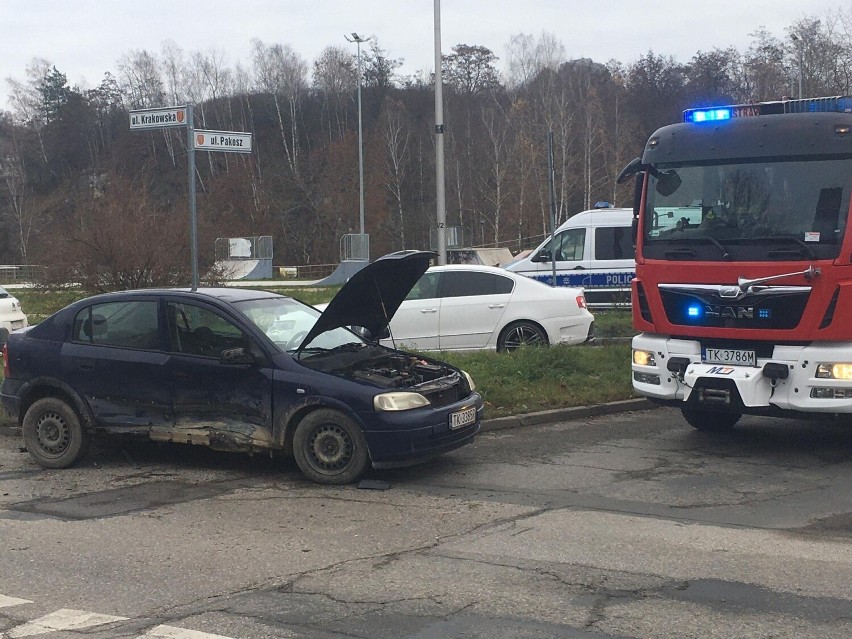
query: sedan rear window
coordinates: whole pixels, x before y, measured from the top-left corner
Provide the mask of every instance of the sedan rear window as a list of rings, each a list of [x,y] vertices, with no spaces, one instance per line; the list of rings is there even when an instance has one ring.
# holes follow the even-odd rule
[[[72,330],[73,341],[99,345],[147,349],[160,349],[157,307],[157,301],[124,301],[92,305],[79,312],[75,318]]]

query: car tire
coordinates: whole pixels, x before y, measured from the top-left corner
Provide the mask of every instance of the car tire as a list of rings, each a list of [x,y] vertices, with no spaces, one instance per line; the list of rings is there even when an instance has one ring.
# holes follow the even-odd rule
[[[369,460],[369,455],[365,437],[360,427],[350,418],[337,410],[329,409],[319,409],[307,415],[298,425],[294,434],[293,447],[296,461],[305,476],[315,482],[323,484],[347,484],[356,481],[366,470]]]
[[[498,338],[497,347],[497,352],[511,352],[522,346],[547,346],[549,343],[546,333],[535,323],[528,321],[518,321],[512,323],[505,327]]]
[[[54,469],[70,467],[87,454],[90,443],[90,434],[84,429],[76,411],[63,400],[51,396],[36,401],[28,409],[23,419],[22,430],[25,445],[29,453],[41,467]]]
[[[717,412],[692,409],[680,409],[684,418],[691,426],[700,431],[707,432],[722,432],[727,431],[734,427],[741,417],[741,414],[737,413]]]

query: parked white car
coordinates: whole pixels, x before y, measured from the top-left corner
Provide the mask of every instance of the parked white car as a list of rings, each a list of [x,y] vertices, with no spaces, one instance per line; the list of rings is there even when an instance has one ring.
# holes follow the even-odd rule
[[[0,344],[5,343],[7,335],[12,331],[28,326],[27,316],[22,312],[20,304],[18,300],[4,289],[0,287]]]
[[[447,265],[430,268],[412,289],[390,321],[390,332],[395,345],[418,350],[485,350],[512,351],[523,345],[579,344],[593,339],[593,315],[587,310],[583,288],[552,287],[530,278],[495,267],[475,265]],[[382,343],[391,344],[389,338]]]

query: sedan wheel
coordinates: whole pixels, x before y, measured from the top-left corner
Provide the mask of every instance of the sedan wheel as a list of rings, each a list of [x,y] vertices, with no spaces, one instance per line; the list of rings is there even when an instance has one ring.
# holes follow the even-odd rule
[[[56,398],[49,397],[38,400],[31,405],[25,414],[22,425],[23,438],[28,451],[38,464],[45,468],[65,468],[72,465],[87,453],[90,442],[89,434],[84,430],[76,413],[66,402]]]
[[[366,469],[369,458],[366,442],[362,431],[349,417],[335,410],[321,409],[311,413],[300,422],[294,434],[294,454],[297,463],[305,476],[316,482],[326,484],[344,484],[353,482],[361,476]]]
[[[511,324],[505,328],[498,339],[497,348],[497,352],[510,352],[515,350],[522,346],[547,346],[549,343],[546,335],[542,329],[531,322],[521,321]]]

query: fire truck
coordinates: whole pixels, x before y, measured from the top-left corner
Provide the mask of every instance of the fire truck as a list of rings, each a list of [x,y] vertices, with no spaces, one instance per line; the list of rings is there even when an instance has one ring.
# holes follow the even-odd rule
[[[684,112],[683,122],[659,128],[649,139],[642,154],[621,171],[621,183],[636,175],[633,224],[636,252],[636,276],[632,283],[633,327],[640,332],[632,340],[632,380],[636,393],[681,410],[687,422],[698,430],[719,431],[733,427],[743,414],[800,417],[852,414],[852,240],[850,198],[852,187],[852,97],[844,96],[691,109]]]

